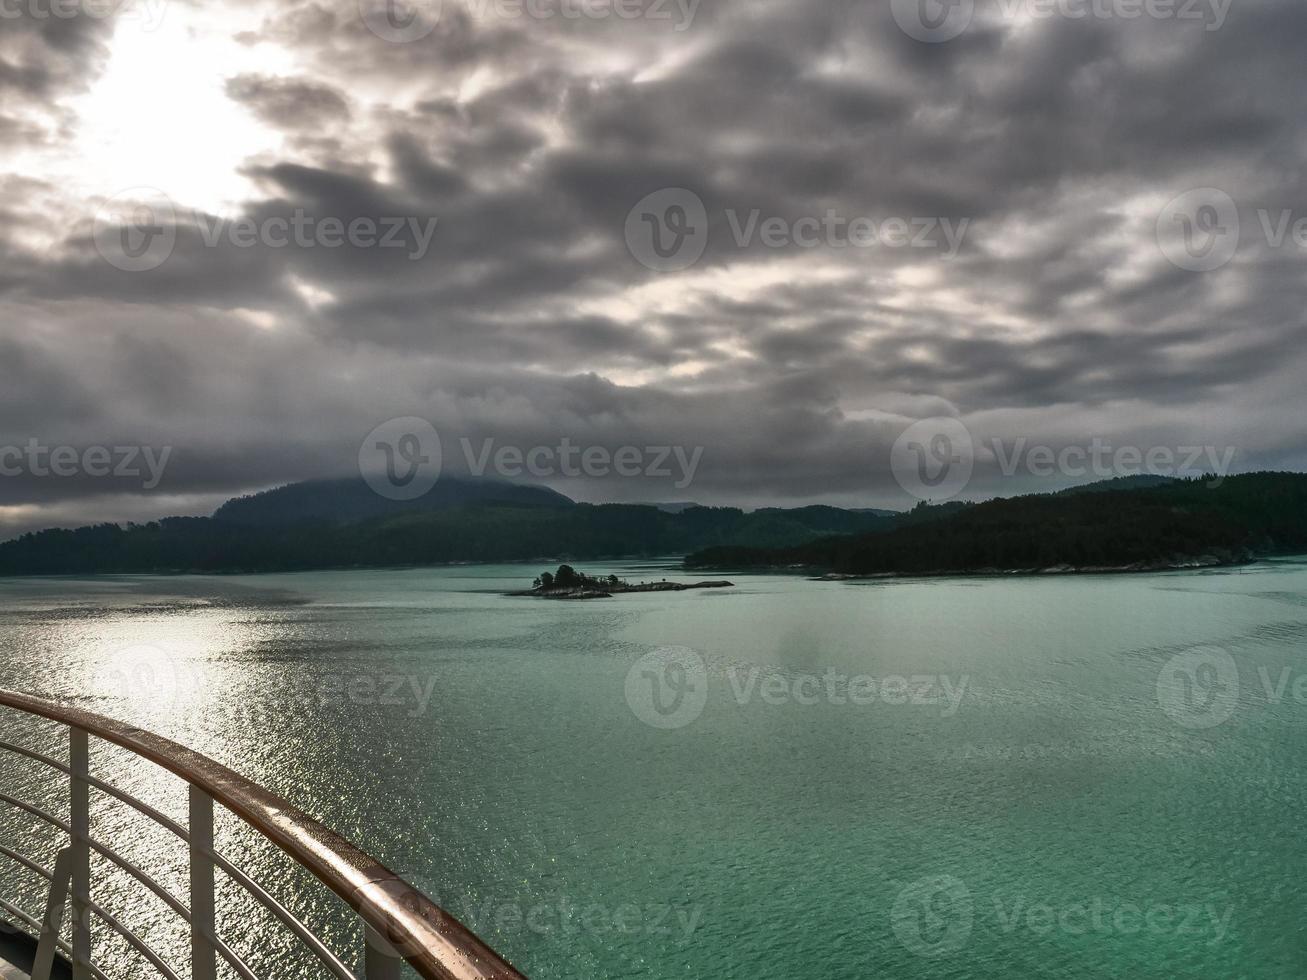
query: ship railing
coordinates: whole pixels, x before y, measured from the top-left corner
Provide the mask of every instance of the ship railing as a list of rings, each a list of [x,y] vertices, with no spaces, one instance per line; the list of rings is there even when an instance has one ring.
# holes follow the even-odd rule
[[[67,840],[51,868],[0,843],[0,855],[50,883],[46,907],[40,919],[0,894],[0,910],[37,942],[32,980],[48,980],[56,956],[68,961],[74,980],[109,980],[92,956],[99,926],[117,935],[165,980],[216,980],[220,961],[242,980],[263,980],[217,931],[216,885],[219,870],[277,919],[330,976],[345,980],[398,980],[405,962],[424,980],[521,980],[521,975],[458,920],[368,854],[275,794],[209,758],[157,734],[78,708],[0,687],[0,705],[57,723],[68,730],[68,764],[36,750],[0,738],[0,751],[21,755],[69,779],[68,822],[42,807],[0,791],[0,802],[48,824]],[[363,945],[361,974],[356,974],[329,944],[214,846],[215,804],[231,813],[317,878],[363,922]],[[111,797],[148,818],[175,837],[189,864],[189,895],[175,894],[93,832],[90,803],[93,790]],[[189,928],[189,964],[171,963],[95,900],[91,858],[93,853],[115,865],[156,896]],[[190,799],[186,826],[91,772],[90,740],[99,739],[158,765],[184,782]],[[65,909],[71,901],[71,928],[63,928]]]

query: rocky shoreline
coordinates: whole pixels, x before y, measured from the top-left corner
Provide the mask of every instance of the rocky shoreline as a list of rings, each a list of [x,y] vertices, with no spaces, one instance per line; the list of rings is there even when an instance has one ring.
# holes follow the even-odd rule
[[[635,593],[664,592],[675,592],[691,590],[734,587],[734,583],[723,580],[692,583],[675,583],[669,582],[643,583],[636,585],[623,584],[616,586],[606,584],[601,587],[586,585],[576,585],[564,587],[538,588],[507,593],[508,596],[563,600],[577,600],[601,598],[610,598],[616,595]]]
[[[597,578],[578,572],[569,565],[561,565],[556,573],[545,573],[536,579],[533,589],[505,593],[511,597],[524,597],[559,600],[577,600],[611,598],[616,595],[634,593],[668,592],[733,587],[734,583],[724,580],[703,581],[694,583],[680,583],[663,580],[658,582],[632,584],[611,575],[606,578]]]
[[[945,570],[922,572],[884,572],[864,574],[828,573],[812,576],[810,581],[849,581],[932,577],[1081,575],[1142,573],[1193,570],[1244,565],[1256,560],[1252,556],[1230,557],[1219,557],[1215,555],[1205,555],[1200,557],[1138,562],[1116,566],[1076,566],[1065,564],[1043,567],[1019,568],[998,568],[990,567],[975,569]]]

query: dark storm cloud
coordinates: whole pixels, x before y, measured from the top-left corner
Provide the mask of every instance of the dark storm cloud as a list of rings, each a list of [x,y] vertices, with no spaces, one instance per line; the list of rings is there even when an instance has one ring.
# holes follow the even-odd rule
[[[113,27],[108,20],[82,16],[67,18],[33,16],[33,5],[6,4],[0,22],[0,151],[52,142],[65,136],[76,120],[60,103],[61,98],[85,90],[102,68]]]
[[[174,200],[176,240],[166,261],[146,273],[121,272],[98,254],[91,211],[73,209],[51,244],[38,242],[47,186],[6,182],[0,287],[5,363],[12,366],[0,445],[32,438],[78,446],[115,440],[175,448],[157,498],[201,504],[255,486],[351,470],[362,436],[386,418],[417,414],[435,423],[457,470],[461,438],[513,444],[675,445],[705,449],[693,487],[615,479],[555,484],[582,499],[686,498],[751,503],[815,499],[880,505],[906,502],[889,473],[889,445],[912,419],[957,414],[979,438],[1193,442],[1238,446],[1241,464],[1276,465],[1303,459],[1307,436],[1294,405],[1303,379],[1304,250],[1263,241],[1257,209],[1307,211],[1300,48],[1307,37],[1307,8],[1269,1],[1236,3],[1219,30],[1170,20],[1052,17],[1006,22],[983,0],[974,25],[955,41],[927,45],[899,30],[887,4],[785,2],[705,4],[686,28],[640,20],[533,20],[448,1],[433,31],[412,43],[388,43],[367,30],[354,3],[282,5],[241,43],[293,55],[295,73],[223,76],[228,96],[289,137],[284,150],[245,163],[252,189],[238,214],[220,218]],[[47,138],[56,115],[32,110],[36,98],[92,85],[106,36],[87,23],[49,36],[30,23],[0,40],[0,140]],[[928,249],[736,242],[736,228],[753,214],[792,223],[832,212],[842,219],[948,219],[966,230],[955,256]],[[1230,264],[1203,275],[1169,265],[1154,241],[1158,211],[1180,192],[1212,185],[1239,201],[1244,237]],[[624,237],[626,214],[644,196],[667,186],[691,189],[705,202],[710,228],[704,256],[688,270],[660,275],[634,261]],[[223,222],[287,223],[300,214],[319,221],[400,220],[434,228],[427,250],[233,243]],[[119,492],[94,482],[9,479],[0,502],[95,516],[97,495]],[[1000,488],[991,460],[980,459],[972,496]]]
[[[245,74],[228,79],[226,86],[227,93],[233,100],[245,104],[260,118],[274,126],[287,129],[313,129],[327,123],[341,123],[347,120],[350,110],[346,97],[337,88],[299,79],[285,79]]]

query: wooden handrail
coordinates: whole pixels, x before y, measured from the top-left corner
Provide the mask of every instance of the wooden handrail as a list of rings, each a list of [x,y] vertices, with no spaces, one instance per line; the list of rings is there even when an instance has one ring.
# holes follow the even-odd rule
[[[525,980],[522,976],[463,924],[354,844],[261,786],[205,756],[157,734],[81,709],[23,693],[0,688],[0,704],[84,731],[153,762],[206,793],[269,840],[346,902],[374,932],[385,939],[424,980]]]

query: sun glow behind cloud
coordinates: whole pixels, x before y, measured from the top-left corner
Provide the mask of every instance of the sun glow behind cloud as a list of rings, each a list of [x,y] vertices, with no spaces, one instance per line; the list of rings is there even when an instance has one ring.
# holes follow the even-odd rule
[[[69,102],[78,119],[75,140],[53,161],[46,161],[45,177],[56,176],[80,197],[109,197],[134,186],[156,187],[180,206],[224,213],[250,192],[250,184],[240,171],[249,157],[278,149],[282,139],[227,96],[224,87],[226,79],[243,71],[282,72],[292,68],[289,56],[268,44],[253,50],[232,39],[244,20],[238,9],[202,10],[172,4],[162,24],[149,31],[127,19],[117,24],[106,69],[86,94]],[[259,18],[249,11],[250,26],[256,26]]]

